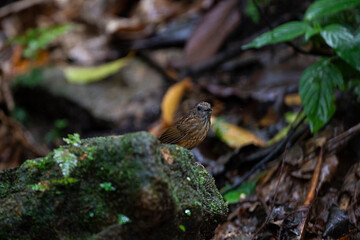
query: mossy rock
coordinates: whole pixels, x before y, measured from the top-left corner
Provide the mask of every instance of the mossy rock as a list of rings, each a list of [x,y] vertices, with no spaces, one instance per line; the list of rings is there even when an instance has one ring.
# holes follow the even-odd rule
[[[207,239],[211,237],[217,224],[225,220],[227,213],[227,207],[216,187],[213,179],[200,164],[196,163],[191,152],[176,145],[161,145],[155,137],[144,132],[139,132],[118,136],[84,139],[78,144],[64,146],[44,158],[26,161],[21,167],[0,172],[0,239],[128,239]]]

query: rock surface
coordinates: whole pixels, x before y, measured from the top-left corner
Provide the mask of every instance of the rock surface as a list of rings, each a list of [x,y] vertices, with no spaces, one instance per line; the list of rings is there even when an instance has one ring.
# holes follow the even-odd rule
[[[202,166],[195,162],[192,154],[185,149],[175,145],[161,145],[156,138],[144,132],[140,132],[119,136],[85,139],[80,142],[74,140],[67,146],[63,146],[44,158],[26,161],[21,167],[0,172],[0,239],[131,239],[206,239],[210,238],[219,222],[225,220],[227,213],[227,207],[216,187],[213,179]]]

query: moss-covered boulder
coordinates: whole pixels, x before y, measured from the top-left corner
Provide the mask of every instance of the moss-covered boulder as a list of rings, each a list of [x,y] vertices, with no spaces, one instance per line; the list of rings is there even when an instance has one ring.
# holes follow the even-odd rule
[[[56,150],[47,157],[26,161],[21,167],[0,172],[0,239],[135,239],[206,239],[211,237],[216,226],[226,217],[227,208],[212,179],[201,165],[197,164],[189,151],[176,145],[161,145],[156,138],[144,132],[139,132],[121,136],[92,138],[79,141],[75,138],[68,140],[69,144]]]

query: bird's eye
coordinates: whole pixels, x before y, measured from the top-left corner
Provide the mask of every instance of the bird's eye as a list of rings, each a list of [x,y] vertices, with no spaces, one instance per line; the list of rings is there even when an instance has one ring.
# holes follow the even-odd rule
[[[200,111],[202,110],[202,107],[201,106],[197,106],[197,110]]]

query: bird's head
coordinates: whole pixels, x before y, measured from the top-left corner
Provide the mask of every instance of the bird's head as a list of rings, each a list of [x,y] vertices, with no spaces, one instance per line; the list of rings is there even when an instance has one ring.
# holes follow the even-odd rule
[[[205,119],[210,119],[211,113],[212,113],[212,109],[211,105],[207,102],[200,102],[194,106],[193,111],[197,116],[200,116]]]

